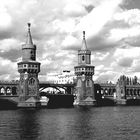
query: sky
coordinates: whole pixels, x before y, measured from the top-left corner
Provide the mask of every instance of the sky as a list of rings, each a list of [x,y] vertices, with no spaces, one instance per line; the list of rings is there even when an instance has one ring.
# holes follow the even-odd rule
[[[132,77],[136,75],[140,79],[140,0],[60,0],[62,1],[54,0],[0,0],[0,80],[12,80],[19,79],[19,74],[17,70],[17,62],[21,61],[21,45],[25,43],[27,31],[27,23],[30,22],[33,41],[37,46],[37,59],[41,64],[41,71],[39,74],[39,79],[43,81],[46,79],[46,75],[52,73],[58,73],[64,70],[69,70],[74,71],[74,66],[76,66],[78,62],[77,55],[77,51],[81,48],[82,42],[82,31],[85,30],[88,49],[92,50],[92,63],[95,67],[95,74],[93,77],[94,81],[102,82],[109,81],[116,82],[120,75],[124,75]]]

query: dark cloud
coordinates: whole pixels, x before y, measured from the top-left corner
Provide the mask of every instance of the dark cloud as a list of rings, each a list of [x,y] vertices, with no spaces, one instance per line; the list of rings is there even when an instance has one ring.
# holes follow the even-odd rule
[[[11,61],[16,63],[18,58],[22,57],[21,56],[21,52],[18,48],[18,50],[12,49],[13,50],[2,52],[0,52],[0,57],[2,57],[2,58],[11,60]]]
[[[130,45],[134,47],[140,47],[140,35],[133,37],[129,37],[125,39],[125,42]]]
[[[92,36],[86,39],[87,44],[88,48],[92,50],[93,51],[107,51],[114,48],[119,46],[122,42],[122,40],[125,38],[119,38],[121,39],[117,41],[113,41],[115,40],[109,38],[111,34],[110,33],[111,30],[117,28],[123,29],[125,26],[125,28],[129,28],[130,26],[126,23],[123,21],[119,21],[114,20],[110,21],[106,24],[104,25],[102,30],[97,33],[96,35],[92,35]],[[82,40],[82,39],[78,41],[80,42],[75,42],[75,44],[68,45],[66,46],[62,46],[62,49],[67,50],[75,50],[75,51],[81,48],[82,44]],[[73,34],[74,37],[78,38],[77,35]]]
[[[87,5],[89,6],[85,6],[86,11],[89,13],[93,10],[94,6],[92,5]]]
[[[124,4],[122,5],[121,6],[122,9],[129,9],[127,10],[132,9],[140,9],[140,1],[138,0],[125,0]]]

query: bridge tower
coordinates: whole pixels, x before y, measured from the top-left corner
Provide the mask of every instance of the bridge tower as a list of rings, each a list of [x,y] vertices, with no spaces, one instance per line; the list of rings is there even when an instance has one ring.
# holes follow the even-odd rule
[[[33,44],[32,38],[30,30],[30,23],[28,23],[28,30],[27,34],[26,43],[22,45],[22,61],[17,64],[18,66],[18,71],[20,74],[19,91],[19,100],[18,107],[38,107],[36,106],[40,105],[39,100],[39,85],[38,74],[40,71],[40,63],[36,61],[36,45]]]
[[[83,37],[82,46],[81,50],[78,50],[78,66],[76,66],[74,67],[75,71],[75,73],[77,76],[76,85],[77,83],[76,88],[76,96],[77,96],[74,102],[74,105],[85,106],[91,106],[95,105],[96,101],[95,102],[94,89],[94,80],[93,82],[92,77],[94,74],[94,66],[91,65],[91,51],[87,49],[87,46],[85,36],[85,31],[83,31]]]

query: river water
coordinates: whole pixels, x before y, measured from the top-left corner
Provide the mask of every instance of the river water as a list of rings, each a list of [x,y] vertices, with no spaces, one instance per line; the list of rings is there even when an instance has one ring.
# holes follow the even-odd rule
[[[22,109],[12,110],[0,110],[0,140],[140,140],[140,106],[127,106],[121,107],[117,106],[115,107],[94,107],[89,109],[85,108],[80,108],[58,109],[42,109],[36,110],[32,109],[26,110]]]

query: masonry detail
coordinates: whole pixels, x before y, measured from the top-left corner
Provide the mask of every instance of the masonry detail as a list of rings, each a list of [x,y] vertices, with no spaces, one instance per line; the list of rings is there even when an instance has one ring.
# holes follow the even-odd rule
[[[94,66],[91,65],[91,51],[87,49],[87,46],[85,36],[85,31],[83,31],[83,39],[82,46],[81,50],[78,50],[78,66],[76,66],[74,67],[76,76],[77,76],[76,85],[76,98],[74,102],[74,105],[85,106],[90,106],[95,105],[96,101],[95,102],[94,89],[94,80],[93,82],[92,77],[94,74]]]
[[[33,44],[32,38],[30,30],[30,23],[28,23],[28,30],[27,35],[26,42],[23,46],[22,44],[22,61],[18,63],[18,71],[20,74],[19,91],[19,100],[18,107],[37,107],[39,104],[39,85],[38,74],[40,71],[40,63],[36,61],[36,45]]]

